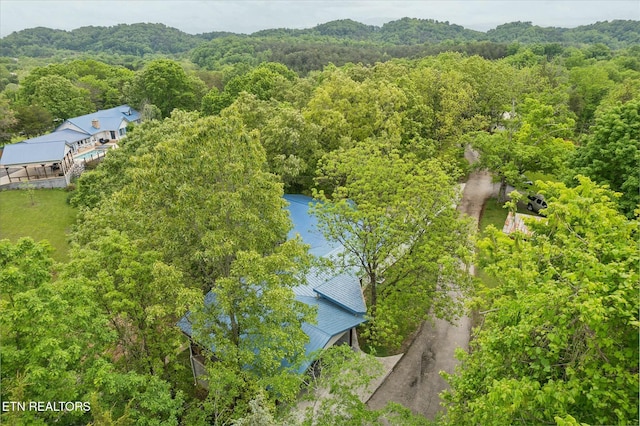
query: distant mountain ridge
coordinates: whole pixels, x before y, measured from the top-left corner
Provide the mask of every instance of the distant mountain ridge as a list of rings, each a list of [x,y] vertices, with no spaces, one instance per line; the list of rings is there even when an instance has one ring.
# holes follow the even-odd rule
[[[90,53],[101,52],[126,55],[143,56],[149,54],[177,55],[186,53],[208,41],[229,36],[257,39],[298,39],[308,41],[316,40],[324,42],[336,41],[395,46],[409,46],[440,43],[447,41],[459,42],[523,43],[558,43],[572,45],[601,43],[612,49],[618,49],[640,44],[640,21],[626,20],[605,21],[573,28],[540,27],[527,22],[514,22],[501,25],[486,32],[471,30],[458,25],[431,19],[404,18],[385,23],[381,27],[363,24],[349,19],[331,21],[308,29],[267,29],[248,35],[225,32],[211,32],[193,35],[165,25],[152,23],[120,24],[108,27],[87,26],[69,31],[39,27],[18,31],[0,39],[0,56],[28,56],[37,57],[48,56],[59,50]]]

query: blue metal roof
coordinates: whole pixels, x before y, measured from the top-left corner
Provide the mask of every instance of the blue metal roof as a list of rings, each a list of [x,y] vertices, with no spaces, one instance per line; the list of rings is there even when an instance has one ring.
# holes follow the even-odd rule
[[[366,314],[366,307],[361,288],[360,280],[354,269],[334,269],[313,267],[306,276],[306,283],[294,288],[294,292],[297,296],[322,297],[329,300],[350,312],[356,314]]]
[[[366,321],[366,308],[358,276],[354,268],[326,267],[313,267],[306,276],[305,282],[293,289],[297,300],[311,306],[317,307],[317,325],[304,323],[302,328],[309,337],[309,341],[305,346],[305,351],[308,357],[318,350],[323,349],[332,338]],[[286,194],[284,198],[290,203],[287,207],[294,227],[288,236],[293,239],[298,233],[305,243],[311,246],[310,253],[316,256],[331,259],[342,250],[341,246],[328,242],[317,228],[317,219],[310,214],[309,206],[317,201],[307,196]],[[180,329],[190,337],[193,333],[188,312],[177,324]],[[215,303],[215,293],[209,292],[205,297],[205,304]],[[310,360],[300,369],[301,373],[310,365]]]
[[[190,312],[188,312],[178,321],[177,325],[185,334],[191,337],[193,335],[193,331],[192,324],[189,319],[190,315]]]
[[[99,111],[81,116],[68,119],[58,128],[64,126],[67,122],[72,124],[88,134],[93,135],[100,132],[112,130],[114,131],[119,129],[123,120],[130,122],[140,120],[141,114],[127,105],[122,105],[109,109]],[[100,128],[93,127],[93,120],[98,120]]]
[[[325,282],[314,289],[319,295],[337,304],[343,308],[353,313],[362,314],[366,314],[366,306],[364,301],[359,278],[354,271],[348,271],[336,275],[326,280]]]
[[[305,324],[304,328],[308,330],[311,326],[316,333],[321,333],[329,338],[340,334],[366,321],[363,315],[354,314],[347,311],[336,305],[330,301],[322,298],[305,296],[295,296],[298,301],[317,308],[317,313],[316,324]],[[183,332],[189,336],[193,336],[193,325],[190,320],[190,311],[178,321],[177,325]],[[215,292],[211,291],[205,297],[204,305],[209,305],[216,302]],[[319,346],[311,343],[309,353],[324,348],[324,345]],[[226,322],[227,319],[223,318],[222,321]]]
[[[5,145],[0,165],[10,165],[31,164],[58,161],[64,157],[64,148],[60,149],[60,143],[72,144],[85,139],[99,132],[119,129],[123,121],[132,122],[140,119],[140,114],[127,105],[121,106],[73,118],[67,120],[52,133],[25,140],[16,144]],[[72,124],[82,131],[66,128],[61,129],[67,122]],[[99,121],[100,129],[92,127],[92,122],[95,118]],[[33,145],[33,148],[25,148],[22,144]],[[54,143],[50,147],[45,145]]]
[[[89,135],[70,129],[62,129],[64,130],[55,131],[51,133],[43,135],[33,138],[22,141],[29,144],[58,141],[64,141],[69,144],[85,139],[87,139]]]
[[[310,197],[299,194],[285,194],[284,197],[289,203],[288,210],[293,224],[293,228],[289,233],[289,238],[293,238],[298,233],[305,243],[310,245],[310,254],[317,256],[325,256],[335,249],[339,245],[331,243],[325,239],[323,235],[318,229],[318,223],[317,218],[310,213],[310,204],[314,204],[318,202]]]
[[[314,267],[307,276],[307,283],[294,289],[295,294],[302,296],[315,296],[314,292],[328,299],[351,312],[362,314],[366,313],[366,307],[363,297],[359,277],[353,268],[343,270],[339,268],[332,270],[323,270]],[[316,256],[335,260],[342,248],[339,244],[329,242],[319,230],[317,218],[310,213],[310,206],[318,202],[312,198],[298,194],[287,194],[283,197],[289,202],[288,208],[293,227],[289,234],[289,238],[293,238],[298,233],[305,243],[311,246],[310,253]]]
[[[302,323],[302,328],[309,338],[309,340],[305,345],[305,354],[308,361],[299,368],[298,372],[303,373],[308,367],[312,361],[314,354],[325,347],[333,337],[339,335],[360,324],[366,321],[362,315],[355,315],[344,310],[327,300],[321,298],[304,296],[297,296],[296,300],[317,308],[317,324]],[[178,327],[186,334],[191,337],[193,336],[193,325],[189,319],[190,313],[188,313],[177,322]],[[205,297],[205,304],[215,303],[215,294],[211,290]],[[210,350],[215,351],[213,347]]]
[[[314,327],[330,336],[336,336],[364,322],[365,318],[361,315],[351,313],[334,304],[330,301],[322,298],[302,296],[297,296],[295,299],[308,305],[317,307],[317,324],[313,325]]]
[[[66,153],[66,148],[67,142],[63,140],[35,143],[28,143],[22,142],[5,146],[0,161],[0,165],[5,166],[9,166],[33,164],[39,164],[62,161]]]

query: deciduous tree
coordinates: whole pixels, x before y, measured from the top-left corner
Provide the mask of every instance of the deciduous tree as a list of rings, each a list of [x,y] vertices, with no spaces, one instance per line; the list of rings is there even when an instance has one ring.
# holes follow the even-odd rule
[[[204,83],[196,77],[188,75],[177,62],[167,59],[160,59],[151,62],[135,75],[132,83],[130,96],[134,105],[139,106],[145,103],[150,103],[157,106],[165,117],[169,116],[173,109],[193,110],[199,108],[201,99],[207,89]]]
[[[437,160],[419,162],[412,154],[403,156],[385,142],[369,140],[349,150],[339,150],[324,157],[320,164],[317,182],[332,189],[331,193],[314,190],[314,194],[320,201],[312,209],[319,220],[319,228],[328,239],[341,243],[344,248],[340,258],[341,263],[358,269],[369,296],[368,304],[374,330],[377,323],[385,333],[399,324],[398,310],[385,303],[396,304],[395,295],[406,294],[405,301],[412,305],[411,297],[423,291],[429,296],[419,299],[419,310],[426,314],[438,296],[450,301],[448,290],[464,288],[459,261],[465,260],[469,253],[468,237],[469,229],[459,222],[455,206],[457,198],[455,180],[449,175],[450,171]],[[442,235],[456,235],[456,244],[428,245],[431,238],[440,241]],[[429,262],[439,262],[438,267],[430,267]],[[379,309],[379,294],[384,297]],[[432,275],[424,274],[428,269]]]
[[[505,121],[505,128],[498,130],[492,134],[483,132],[470,135],[472,146],[480,152],[480,160],[477,167],[485,168],[493,172],[500,183],[499,199],[505,201],[507,184],[511,184],[521,188],[525,172],[531,171],[561,175],[565,167],[565,163],[573,149],[573,143],[568,140],[572,133],[574,122],[571,118],[563,115],[557,116],[552,106],[543,104],[533,98],[527,98],[524,102],[509,119]]]
[[[193,323],[193,339],[208,351],[211,357],[207,375],[201,378],[208,381],[209,389],[208,403],[203,404],[203,409],[208,415],[217,419],[216,424],[224,424],[223,419],[236,419],[247,414],[250,401],[263,391],[269,402],[287,404],[294,401],[300,389],[302,378],[298,371],[303,367],[306,357],[304,346],[308,341],[308,337],[301,328],[303,322],[315,323],[315,312],[307,305],[296,300],[292,288],[304,282],[305,265],[310,264],[306,249],[298,240],[290,240],[278,247],[274,253],[264,256],[255,252],[239,252],[228,277],[219,279],[203,307],[192,313],[190,318]]]
[[[7,142],[11,140],[11,137],[17,123],[17,119],[15,117],[14,111],[10,108],[8,100],[6,98],[0,97],[0,146]]]
[[[640,202],[638,167],[640,163],[640,98],[605,109],[597,119],[595,125],[591,128],[592,134],[588,136],[585,144],[577,149],[572,160],[573,172],[585,175],[601,185],[607,184],[614,191],[622,192],[622,196],[619,200],[621,209],[628,217],[632,217]]]
[[[265,150],[269,171],[279,176],[284,184],[285,192],[294,193],[308,190],[312,185],[313,174],[318,160],[321,155],[318,139],[320,131],[318,127],[306,121],[300,111],[285,103],[281,103],[274,100],[262,101],[251,95],[245,93],[240,95],[232,105],[222,114],[223,118],[229,115],[239,117],[248,129],[255,129],[259,131],[261,143]]]
[[[46,109],[54,119],[59,119],[63,120],[69,118],[86,114],[96,110],[91,101],[89,91],[75,86],[72,82],[65,78],[57,75],[50,75],[41,78],[34,83],[34,91],[33,96],[29,99],[31,103],[39,105]]]
[[[27,138],[37,136],[52,130],[54,126],[53,117],[49,111],[43,107],[38,105],[28,105],[30,106],[17,105],[15,116],[17,120],[16,128],[15,129],[17,133],[23,134]]]
[[[1,395],[3,401],[82,401],[85,389],[84,374],[93,364],[112,337],[106,325],[105,318],[96,311],[91,298],[85,288],[76,282],[52,282],[53,262],[49,255],[50,249],[47,243],[36,243],[27,237],[13,244],[6,240],[0,240],[0,328],[0,346],[2,350]],[[62,411],[14,411],[2,413],[1,421],[18,424],[77,424],[85,413],[79,410],[69,413]]]
[[[117,176],[105,180],[113,179],[122,185],[121,189],[111,188],[114,192],[101,202],[100,213],[90,213],[82,217],[82,225],[74,237],[82,246],[110,228],[125,232],[131,239],[144,241],[144,248],[161,253],[164,262],[180,269],[187,279],[195,280],[205,292],[213,287],[215,280],[228,274],[236,252],[244,250],[253,250],[266,255],[285,239],[291,225],[284,207],[282,185],[275,176],[266,171],[264,151],[255,132],[248,133],[236,117],[210,117],[200,118],[194,113],[176,112],[171,118],[141,125],[127,137],[127,145],[131,144],[134,155],[124,159],[129,165]]]
[[[112,350],[121,354],[119,361],[124,364],[126,370],[164,377],[177,350],[184,341],[175,323],[187,310],[189,305],[195,304],[201,297],[201,291],[187,288],[180,272],[176,268],[162,262],[159,253],[143,250],[139,241],[132,241],[124,234],[113,230],[72,252],[72,259],[65,269],[64,276],[81,280],[91,291],[93,299],[104,316],[109,318],[111,328],[117,333],[117,339]]]
[[[640,257],[637,250],[638,221],[628,219],[617,211],[613,193],[596,185],[585,177],[580,177],[578,187],[568,189],[562,184],[539,184],[548,202],[545,221],[527,223],[533,233],[529,238],[519,233],[510,238],[494,227],[480,244],[483,268],[497,281],[496,287],[488,290],[481,325],[476,331],[468,354],[462,354],[462,366],[455,375],[447,375],[452,390],[448,393],[447,424],[541,424],[572,418],[588,424],[635,424],[638,420],[638,286]]]
[[[345,71],[333,67],[324,71],[324,80],[315,90],[312,97],[307,105],[303,110],[303,115],[308,122],[316,125],[321,129],[319,141],[324,152],[329,152],[342,147],[348,148],[368,138],[400,134],[403,112],[406,107],[407,101],[406,96],[395,84],[385,81],[375,81],[368,79],[361,82],[351,78]]]

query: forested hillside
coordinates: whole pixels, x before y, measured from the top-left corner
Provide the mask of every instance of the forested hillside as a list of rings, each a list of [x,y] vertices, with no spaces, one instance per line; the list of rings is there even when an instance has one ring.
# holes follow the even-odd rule
[[[426,425],[432,422],[396,404],[372,411],[356,395],[376,369],[374,360],[340,349],[330,350],[303,376],[296,369],[314,360],[305,357],[306,328],[319,313],[298,300],[292,290],[312,267],[334,272],[357,271],[367,304],[367,322],[357,328],[361,346],[369,354],[386,355],[402,352],[424,320],[435,317],[452,321],[471,305],[479,318],[471,345],[456,374],[448,375],[447,414],[434,424],[638,424],[638,163],[640,159],[640,54],[637,21],[618,21],[568,29],[544,29],[525,23],[506,24],[484,34],[447,23],[406,18],[377,27],[339,20],[307,30],[274,29],[248,35],[213,33],[191,36],[158,24],[119,25],[111,28],[90,27],[68,32],[38,28],[1,39],[0,82],[0,141],[4,144],[49,132],[63,119],[126,103],[141,112],[143,119],[95,169],[83,173],[69,188],[68,201],[78,212],[67,263],[53,264],[47,242],[0,240],[1,400],[6,401],[88,401],[91,411],[6,411],[0,419],[8,424],[209,424]],[[518,199],[535,192],[544,195],[549,207],[527,233],[506,236],[491,227],[483,236],[454,208],[460,199],[459,186],[476,169],[488,170],[501,185],[500,196],[506,199],[509,185],[518,189],[507,207],[516,212]],[[292,225],[284,207],[284,193],[303,193],[324,201],[313,209],[323,236],[346,249],[330,262],[313,259],[300,239],[286,239]],[[188,311],[194,319],[207,388],[193,384],[188,341],[176,324]],[[491,284],[470,276],[471,263],[481,265]],[[479,161],[471,166],[463,154],[469,147],[479,152]],[[300,397],[313,400],[311,409],[299,410]]]
[[[565,46],[601,43],[612,49],[629,47],[640,43],[640,32],[636,21],[622,21],[602,22],[570,29],[534,26],[529,22],[517,22],[501,25],[485,33],[467,29],[458,25],[432,20],[405,18],[389,22],[380,27],[362,24],[351,20],[332,21],[309,29],[282,29],[264,30],[248,35],[215,32],[193,35],[159,24],[122,24],[105,27],[84,27],[69,31],[49,29],[41,27],[19,31],[0,39],[0,56],[50,57],[58,53],[106,53],[139,56],[154,54],[183,55],[206,41],[229,37],[239,37],[259,46],[258,51],[268,51],[272,46],[310,44],[321,50],[331,47],[349,47],[342,54],[358,57],[358,49],[367,48],[369,57],[375,53],[377,60],[386,52],[393,57],[405,57],[411,55],[414,49],[396,49],[399,46],[436,45],[443,43],[472,44],[481,42],[503,44],[517,43],[528,44],[541,44],[558,43]],[[360,62],[370,59],[364,54]],[[278,60],[275,56],[265,60]],[[396,47],[388,52],[389,47]]]

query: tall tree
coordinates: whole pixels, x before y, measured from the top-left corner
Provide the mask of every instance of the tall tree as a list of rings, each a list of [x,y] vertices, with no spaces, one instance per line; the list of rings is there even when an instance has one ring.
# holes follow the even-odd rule
[[[297,78],[296,74],[284,65],[278,63],[266,62],[243,74],[235,76],[228,81],[221,93],[216,87],[214,88],[203,98],[202,107],[202,111],[207,114],[218,114],[225,108],[231,105],[238,96],[243,92],[253,95],[258,99],[264,101],[272,99],[282,100],[286,92],[292,85]]]
[[[225,330],[216,329],[215,354],[221,360],[211,368],[209,401],[235,418],[246,413],[248,403],[260,390],[269,389],[271,399],[289,400],[297,393],[299,379],[292,369],[303,355],[306,336],[300,329],[300,322],[312,319],[306,307],[295,301],[291,288],[305,259],[304,250],[296,241],[284,243],[291,224],[284,206],[282,187],[275,176],[265,171],[266,158],[256,132],[247,132],[237,116],[199,118],[197,113],[175,112],[165,120],[144,123],[129,134],[121,154],[112,158],[123,163],[114,165],[111,159],[105,159],[106,171],[117,171],[118,176],[109,178],[98,168],[99,176],[105,176],[106,192],[88,200],[95,208],[85,211],[73,240],[81,247],[72,261],[73,271],[101,294],[93,297],[108,314],[120,340],[118,347],[140,374],[153,371],[156,378],[177,339],[171,326],[188,296],[181,286],[190,284],[219,297],[220,305],[211,306],[202,315],[202,341],[205,348],[211,339],[205,332],[220,311],[231,319]],[[189,411],[189,421],[219,413],[205,401],[203,409]],[[96,184],[95,177],[89,180],[87,190]],[[291,364],[291,368],[282,368],[283,359]],[[250,363],[256,368],[252,370],[243,368]]]
[[[631,218],[640,203],[638,168],[640,161],[640,97],[626,103],[607,108],[598,117],[595,124],[591,129],[592,133],[588,137],[585,144],[577,149],[572,160],[573,172],[585,175],[601,185],[608,185],[611,189],[622,193],[619,203],[622,211]]]
[[[308,337],[301,328],[303,322],[315,323],[315,312],[307,305],[296,300],[292,288],[304,282],[304,273],[309,262],[305,247],[297,240],[290,240],[278,247],[274,253],[264,256],[256,252],[239,252],[228,277],[219,279],[211,293],[207,297],[207,303],[191,315],[195,341],[208,350],[211,357],[204,380],[208,380],[209,392],[208,399],[202,408],[205,414],[214,420],[213,424],[224,424],[228,420],[244,416],[248,411],[250,401],[263,391],[271,403],[289,404],[294,401],[300,389],[302,378],[298,371],[303,367],[306,357],[304,346],[308,341]]]
[[[130,164],[124,171],[123,187],[101,203],[99,215],[89,214],[81,218],[84,222],[74,237],[82,245],[110,228],[125,232],[131,239],[143,241],[145,249],[160,252],[165,263],[178,267],[188,279],[196,280],[203,290],[208,291],[219,277],[228,275],[236,252],[243,250],[253,250],[266,255],[285,239],[290,225],[284,206],[282,185],[275,176],[265,171],[265,154],[256,132],[248,133],[236,117],[210,117],[200,118],[194,113],[176,112],[171,118],[142,125],[127,137],[127,143],[136,148],[136,154],[125,160]]]
[[[347,148],[368,138],[379,137],[383,135],[396,135],[400,133],[402,120],[407,102],[405,94],[392,82],[367,79],[361,82],[349,76],[347,71],[328,67],[323,73],[324,80],[314,91],[313,96],[303,110],[303,115],[308,122],[317,125],[320,129],[319,141],[322,148],[326,153],[341,147]]]
[[[17,104],[15,117],[17,118],[16,131],[28,138],[40,135],[52,130],[54,126],[53,117],[49,111],[43,107],[38,105],[30,105],[26,106]]]
[[[57,75],[50,75],[41,78],[34,83],[34,92],[29,102],[42,106],[56,119],[62,120],[92,112],[95,108],[91,101],[89,91],[75,86],[72,82],[65,78]]]
[[[138,106],[148,103],[158,106],[164,117],[168,117],[173,109],[193,110],[198,108],[202,97],[207,89],[204,83],[196,77],[188,75],[178,62],[167,59],[158,59],[147,64],[144,69],[138,72],[133,79],[130,96],[133,103]]]
[[[86,245],[73,251],[72,259],[65,269],[64,276],[82,280],[92,292],[92,297],[105,317],[109,318],[110,324],[117,336],[113,350],[122,354],[118,362],[125,364],[125,370],[164,377],[169,369],[169,364],[174,362],[174,355],[183,342],[182,335],[175,325],[176,321],[185,314],[189,306],[201,299],[201,291],[186,288],[179,270],[162,262],[159,253],[141,250],[139,241],[132,241],[122,233],[111,231],[104,236],[97,238]]]
[[[447,424],[546,424],[574,419],[589,424],[635,424],[638,420],[638,313],[639,309],[638,288],[640,257],[637,249],[638,221],[628,219],[617,211],[613,193],[596,185],[587,178],[581,176],[579,186],[567,189],[563,184],[539,184],[548,201],[546,220],[527,223],[533,233],[529,238],[519,233],[511,238],[494,228],[480,244],[483,268],[498,282],[494,288],[488,289],[482,324],[471,343],[470,353],[462,355],[462,364],[457,374],[449,376]]]
[[[282,64],[271,62],[265,62],[243,75],[232,78],[225,86],[224,90],[234,97],[237,97],[242,91],[255,95],[259,100],[280,99],[283,93],[292,83],[298,77],[295,73]]]
[[[499,129],[493,134],[483,132],[470,135],[472,146],[480,152],[480,160],[477,167],[485,168],[495,173],[497,179],[500,183],[499,197],[503,202],[506,198],[507,183],[520,187],[524,180],[524,174],[529,171],[561,175],[565,167],[565,163],[573,148],[573,143],[566,139],[571,136],[574,122],[570,117],[561,115],[557,116],[553,106],[543,104],[535,99],[527,98],[523,104],[516,109],[515,114],[511,113],[506,121],[504,129]]]
[[[476,95],[473,114],[478,114],[488,119],[489,126],[495,125],[501,122],[501,117],[506,108],[518,94],[520,81],[517,75],[517,70],[510,66],[505,61],[491,61],[475,56],[463,60],[456,54],[446,53],[437,58],[440,62],[444,62],[442,66],[461,69],[467,81],[471,84]]]
[[[89,293],[78,282],[52,282],[53,262],[49,255],[50,247],[45,243],[36,243],[27,237],[13,244],[6,240],[0,240],[0,330],[0,345],[2,352],[1,386],[0,394],[3,401],[83,401],[85,388],[84,374],[94,363],[112,337],[103,317],[95,309]],[[0,421],[15,424],[76,424],[83,421],[84,410],[75,410],[69,413],[62,411],[3,411]]]
[[[288,104],[278,102],[274,100],[262,101],[251,95],[243,93],[236,100],[221,116],[225,117],[229,115],[240,117],[248,129],[257,129],[260,133],[260,140],[265,150],[269,171],[279,176],[284,184],[286,192],[293,193],[308,190],[312,185],[313,174],[318,160],[321,154],[318,142],[319,130],[317,126],[307,122],[299,111]]]
[[[314,196],[321,200],[312,208],[319,221],[319,228],[328,239],[341,243],[344,248],[340,260],[346,265],[358,268],[369,296],[369,312],[375,328],[378,314],[391,323],[396,323],[385,310],[378,311],[380,288],[385,292],[403,294],[403,286],[422,286],[429,295],[428,301],[421,298],[422,312],[428,311],[433,297],[440,292],[440,296],[450,301],[448,288],[464,287],[463,281],[459,281],[460,263],[454,262],[456,267],[433,270],[433,276],[415,282],[411,279],[403,280],[408,276],[417,277],[425,264],[438,257],[464,260],[468,253],[468,229],[460,225],[455,208],[456,196],[455,181],[438,160],[420,162],[410,154],[403,156],[385,142],[369,140],[349,150],[339,150],[324,157],[319,166],[317,182],[333,190],[329,195],[322,191],[314,191]],[[455,235],[459,244],[432,246],[431,255],[425,250],[428,240],[441,233]]]
[[[10,107],[8,100],[4,97],[0,97],[0,146],[11,140],[11,136],[18,121],[17,120],[14,112]]]
[[[609,71],[604,63],[598,63],[592,65],[581,67],[572,68],[570,71],[570,82],[571,86],[570,95],[570,107],[577,117],[577,131],[584,133],[593,123],[594,114],[600,102],[614,85],[614,83],[610,78]]]

